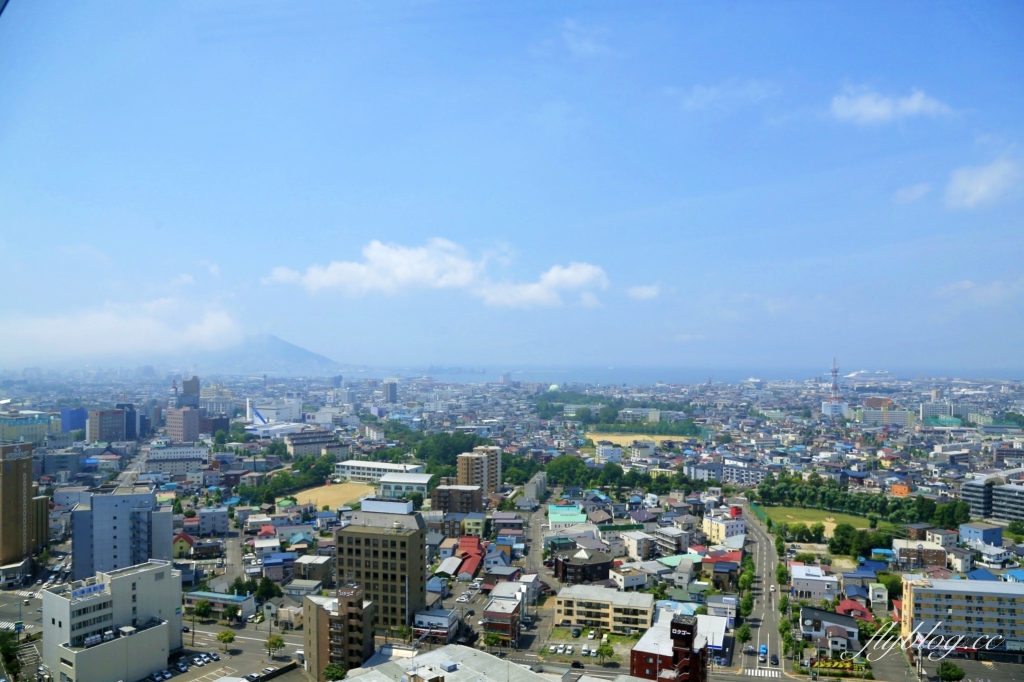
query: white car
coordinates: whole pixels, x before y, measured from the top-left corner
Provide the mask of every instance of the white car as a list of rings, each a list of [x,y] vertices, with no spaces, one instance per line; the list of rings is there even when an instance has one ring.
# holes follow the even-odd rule
[[[591,657],[597,657],[598,655],[596,648],[595,649],[591,649],[590,654]]]
[[[773,592],[776,590],[775,584],[770,586],[770,591]]]
[[[594,630],[590,630],[588,634],[588,639],[591,640],[595,639],[595,632]]]
[[[560,654],[564,654],[566,651],[566,647],[563,643],[562,645],[558,645],[557,649],[557,653]]]
[[[573,645],[567,645],[566,650],[566,654],[570,655],[573,654]]]
[[[557,652],[557,647],[554,645],[550,645],[549,648],[549,653],[553,654]]]

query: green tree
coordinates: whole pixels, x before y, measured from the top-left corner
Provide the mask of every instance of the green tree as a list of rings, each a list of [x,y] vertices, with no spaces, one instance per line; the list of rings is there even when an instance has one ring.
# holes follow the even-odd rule
[[[235,620],[239,617],[240,609],[237,605],[232,604],[227,606],[223,610],[223,616],[224,620],[230,621]]]
[[[602,642],[597,649],[597,653],[602,665],[603,665],[606,659],[613,658],[615,654],[614,649],[610,643]]]
[[[193,508],[188,510],[184,512],[184,517],[187,518],[193,518],[197,516],[197,512]]]
[[[824,540],[825,528],[824,524],[820,522],[812,524],[809,530],[811,538],[815,543],[820,543]]]
[[[330,663],[324,668],[323,675],[324,679],[330,682],[334,682],[339,680],[343,680],[347,674],[347,669],[342,664],[334,663]]]
[[[199,599],[194,606],[194,612],[197,617],[202,618],[208,618],[212,612],[212,605],[210,601],[205,599]]]
[[[176,515],[183,514],[184,512],[180,499],[175,499],[172,506],[172,513]]]
[[[497,633],[493,632],[488,632],[485,634],[484,641],[485,645],[490,649],[497,646],[501,643],[501,638]]]
[[[790,601],[788,595],[782,594],[779,599],[779,611],[784,614],[787,612],[790,604]]]
[[[741,592],[745,592],[749,590],[753,584],[754,576],[749,573],[743,573],[740,577],[738,583]]]
[[[285,642],[281,636],[272,634],[268,638],[265,643],[265,648],[268,653],[268,657],[272,660],[278,651],[282,650],[285,646]]]
[[[740,610],[741,616],[748,617],[752,613],[754,602],[752,594],[748,593],[741,599]]]
[[[793,560],[800,563],[811,564],[816,563],[816,558],[814,554],[810,553],[803,552],[794,556]]]
[[[235,633],[230,630],[223,630],[217,634],[217,639],[223,646],[223,650],[226,651],[229,644],[231,644],[235,639]]]
[[[706,606],[703,605],[699,606],[695,609],[695,615],[708,615],[708,610]]]
[[[790,630],[786,630],[786,631],[782,633],[783,652],[786,654],[792,653],[795,647],[795,640]]]
[[[938,674],[940,679],[944,682],[956,682],[964,678],[965,674],[964,670],[955,664],[949,661],[943,661],[938,668]]]
[[[789,580],[789,573],[787,568],[784,563],[779,563],[776,568],[776,579],[779,585],[783,585],[788,584]]]
[[[752,639],[752,632],[749,624],[743,623],[740,627],[736,629],[735,635],[740,644],[745,644]]]
[[[408,495],[407,500],[412,501],[414,510],[421,510],[423,503],[423,494],[415,492]]]
[[[222,430],[218,430],[214,435],[214,443],[217,445],[225,445],[227,442],[227,434]]]
[[[263,577],[255,591],[256,600],[263,602],[274,597],[279,597],[283,596],[283,592],[278,584],[267,577]]]

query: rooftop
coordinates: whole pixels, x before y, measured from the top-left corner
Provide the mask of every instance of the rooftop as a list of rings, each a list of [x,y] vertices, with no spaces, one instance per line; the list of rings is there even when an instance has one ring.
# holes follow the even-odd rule
[[[620,592],[614,589],[584,585],[573,585],[561,589],[558,593],[558,598],[580,600],[607,602],[617,605],[633,608],[654,608],[654,595],[636,592]]]

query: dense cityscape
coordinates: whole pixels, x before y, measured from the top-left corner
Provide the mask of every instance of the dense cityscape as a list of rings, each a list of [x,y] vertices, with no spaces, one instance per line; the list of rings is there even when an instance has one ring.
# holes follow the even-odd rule
[[[519,679],[573,674],[612,680],[701,680],[720,675],[760,676],[845,674],[895,680],[909,670],[942,675],[950,665],[1020,665],[1024,646],[1024,383],[936,378],[900,379],[886,372],[841,373],[835,365],[807,380],[646,386],[524,383],[505,373],[486,383],[443,383],[425,375],[373,378],[232,376],[203,377],[176,370],[6,371],[0,381],[0,479],[2,659],[7,676],[65,680],[209,679],[207,669],[262,680],[290,674],[317,680],[481,675],[499,664]],[[905,653],[879,658],[861,650],[885,634],[906,640]]]

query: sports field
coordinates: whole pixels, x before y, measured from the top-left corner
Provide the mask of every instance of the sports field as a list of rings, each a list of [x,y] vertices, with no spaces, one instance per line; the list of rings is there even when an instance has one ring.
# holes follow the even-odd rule
[[[329,505],[331,509],[353,503],[374,492],[374,486],[362,483],[346,482],[338,484],[326,485],[306,490],[296,495],[299,504],[310,502],[316,503],[318,509],[325,505]]]
[[[825,527],[825,533],[827,537],[831,537],[836,524],[844,523],[849,524],[856,528],[868,529],[870,524],[868,518],[837,512],[832,512],[823,510],[787,507],[760,506],[760,507],[775,523],[804,523],[809,526],[820,521]],[[879,521],[879,528],[890,525],[886,522]]]
[[[624,446],[630,445],[635,441],[656,441],[659,445],[662,441],[669,440],[677,442],[685,438],[681,436],[670,436],[622,433],[608,433],[588,432],[587,437],[593,440],[595,444],[600,441],[605,440],[617,445]]]

